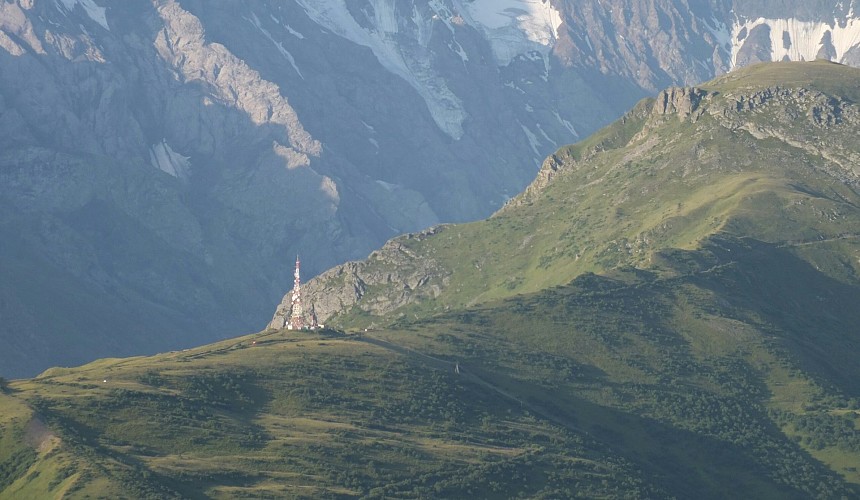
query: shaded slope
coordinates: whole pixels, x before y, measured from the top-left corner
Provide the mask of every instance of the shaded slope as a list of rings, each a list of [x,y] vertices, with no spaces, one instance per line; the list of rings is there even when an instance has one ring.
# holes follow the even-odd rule
[[[860,351],[856,329],[860,289],[827,277],[784,248],[749,239],[710,238],[699,251],[671,251],[659,256],[661,263],[675,272],[670,276],[630,269],[607,276],[583,275],[568,285],[414,322],[401,322],[396,332],[379,334],[425,352],[459,361],[461,368],[491,376],[508,391],[518,391],[527,400],[574,422],[576,426],[645,468],[649,477],[667,478],[668,488],[677,496],[769,496],[785,487],[779,495],[826,498],[843,494],[856,495],[860,460],[860,391],[856,358]],[[830,492],[816,485],[825,476],[842,485]]]

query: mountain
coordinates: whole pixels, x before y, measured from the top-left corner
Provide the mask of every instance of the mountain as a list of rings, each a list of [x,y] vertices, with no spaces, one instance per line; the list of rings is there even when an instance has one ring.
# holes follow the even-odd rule
[[[668,249],[695,250],[712,238],[754,239],[777,249],[792,248],[811,265],[834,278],[856,284],[860,263],[854,254],[858,229],[856,197],[860,151],[853,138],[858,124],[856,69],[824,62],[752,66],[698,87],[672,88],[641,102],[620,120],[579,144],[563,147],[546,159],[536,181],[488,220],[462,225],[444,225],[393,239],[366,260],[335,267],[304,286],[306,301],[314,303],[320,319],[345,326],[361,326],[361,322],[444,310],[562,285],[587,272],[603,273],[628,266],[644,269],[659,265],[661,252]],[[290,305],[288,294],[270,326],[281,327]]]
[[[443,226],[392,240],[368,259],[325,272],[302,289],[320,313],[331,299],[327,322],[345,330],[292,331],[276,328],[194,349],[127,359],[106,359],[77,368],[53,368],[32,379],[3,383],[0,405],[0,497],[86,496],[380,498],[595,498],[851,498],[860,495],[860,368],[858,364],[860,195],[858,187],[859,70],[822,61],[755,65],[695,87],[671,88],[639,103],[618,121],[589,138],[552,154],[531,186],[486,221]]]
[[[187,346],[262,327],[259,321],[289,286],[292,258],[301,253],[306,276],[365,255],[395,235],[440,223],[476,220],[490,215],[532,180],[543,158],[561,146],[584,137],[621,114],[640,99],[670,85],[692,85],[753,61],[821,57],[856,64],[858,23],[853,2],[669,2],[665,0],[542,1],[505,0],[220,1],[17,0],[0,4],[0,338],[11,347],[0,354],[0,372],[8,376],[31,375],[50,365],[80,363],[101,355],[125,355]]]

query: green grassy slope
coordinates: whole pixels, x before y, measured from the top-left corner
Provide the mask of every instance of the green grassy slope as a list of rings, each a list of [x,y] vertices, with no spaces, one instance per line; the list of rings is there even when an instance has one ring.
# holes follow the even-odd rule
[[[668,281],[633,273],[612,278],[587,276],[565,287],[369,334],[352,335],[276,332],[240,338],[207,347],[148,358],[100,361],[77,369],[54,369],[33,380],[14,382],[3,402],[9,449],[23,465],[6,472],[4,495],[13,498],[28,492],[103,496],[118,490],[130,496],[224,497],[266,495],[305,497],[451,497],[471,493],[482,497],[539,496],[664,496],[717,498],[741,492],[760,498],[850,495],[858,458],[856,429],[840,436],[816,430],[824,425],[858,424],[856,391],[857,367],[848,358],[826,364],[840,376],[830,378],[811,367],[799,339],[771,327],[767,317],[759,325],[742,321],[757,306],[725,304],[706,311],[698,308],[726,276],[710,268]],[[48,437],[27,440],[16,434],[43,425]],[[827,330],[833,350],[850,349],[850,343]],[[836,303],[820,312],[824,318],[844,304]]]
[[[647,456],[652,476],[673,478],[680,497],[719,492],[720,477],[733,477],[719,495],[767,496],[755,483],[765,477],[797,488],[810,496],[837,497],[814,486],[826,467],[856,488],[860,481],[860,396],[857,331],[860,290],[826,277],[784,249],[753,240],[717,239],[706,242],[702,252],[676,251],[661,255],[662,263],[677,270],[672,277],[630,269],[607,276],[584,275],[568,285],[400,326],[407,332],[389,335],[422,351],[459,358],[464,365],[490,373],[502,371],[512,379],[508,384],[562,414],[572,415],[587,430],[621,449],[622,456]],[[702,477],[691,479],[685,468],[701,472]],[[693,442],[682,443],[687,430]],[[789,265],[793,273],[781,273]],[[615,411],[619,417],[607,419]]]
[[[502,498],[518,492],[528,496],[565,497],[574,485],[581,495],[602,496],[663,494],[659,486],[646,480],[637,466],[574,429],[532,414],[527,406],[483,385],[443,360],[433,360],[371,338],[330,334],[318,335],[282,332],[245,337],[203,348],[147,358],[101,361],[75,369],[53,369],[35,379],[12,383],[14,398],[4,397],[3,408],[18,408],[22,414],[13,420],[19,428],[41,420],[52,430],[52,447],[29,449],[12,435],[24,463],[1,478],[9,485],[0,497],[15,498],[28,492],[71,493],[74,497],[109,496],[107,487],[131,497],[246,497],[271,495],[307,498],[368,496],[427,497],[451,498],[470,491],[481,496]]]
[[[630,269],[607,276],[584,275],[568,285],[360,334],[271,331],[196,349],[145,358],[104,360],[73,369],[52,369],[35,379],[13,382],[3,401],[4,452],[17,455],[0,480],[9,485],[0,497],[15,498],[27,491],[85,497],[120,491],[131,497],[242,497],[267,496],[349,498],[558,497],[834,498],[860,495],[860,395],[857,339],[844,333],[860,321],[859,290],[828,278],[812,268],[785,276],[772,272],[797,258],[784,249],[752,240],[714,239],[699,252],[677,251],[660,255],[662,266],[676,270],[672,277]],[[811,313],[792,317],[773,305],[792,302],[800,310],[811,301],[819,306]],[[21,428],[43,426],[51,435],[38,442],[21,440]],[[734,291],[742,282],[758,285]]]

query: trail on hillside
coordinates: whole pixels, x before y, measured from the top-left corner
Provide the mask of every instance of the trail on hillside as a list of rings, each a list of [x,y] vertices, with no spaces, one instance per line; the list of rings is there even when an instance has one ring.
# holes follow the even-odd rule
[[[852,234],[844,234],[835,237],[818,239],[803,241],[787,241],[777,246],[777,248],[784,248],[808,246],[818,244],[827,243],[852,239],[856,239],[860,238],[860,235]]]

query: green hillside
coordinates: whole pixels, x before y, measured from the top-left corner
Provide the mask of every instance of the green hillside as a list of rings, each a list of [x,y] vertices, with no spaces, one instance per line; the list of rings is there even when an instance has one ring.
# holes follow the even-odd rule
[[[624,118],[581,143],[561,149],[546,161],[535,183],[489,220],[468,224],[438,227],[431,235],[408,235],[395,240],[345,272],[343,267],[328,271],[307,287],[327,322],[349,328],[385,323],[398,316],[423,315],[566,284],[584,272],[602,273],[624,266],[656,270],[655,255],[667,248],[695,250],[711,235],[725,235],[792,247],[798,256],[838,280],[860,283],[860,196],[860,157],[858,91],[859,70],[826,62],[762,64],[729,75],[682,95],[676,89],[659,95],[667,104],[650,99],[642,102]]]
[[[673,89],[640,104],[623,119],[580,144],[563,148],[547,161],[534,184],[488,221],[447,226],[396,239],[364,261],[334,269],[306,285],[307,296],[338,330],[307,332],[271,330],[194,349],[148,357],[102,360],[77,368],[54,368],[33,379],[8,382],[0,396],[0,498],[284,498],[857,498],[860,494],[860,197],[859,70],[819,62],[751,67],[695,89]]]
[[[67,493],[82,497],[176,497],[223,497],[284,496],[310,498],[331,497],[434,496],[448,498],[471,491],[482,496],[502,497],[518,491],[525,495],[557,496],[575,485],[581,494],[590,496],[643,495],[661,491],[642,477],[643,471],[590,437],[531,412],[531,406],[482,383],[464,370],[458,375],[446,361],[426,358],[373,338],[347,337],[331,332],[319,335],[282,332],[245,337],[199,349],[149,358],[101,361],[75,369],[54,369],[33,380],[12,383],[14,399],[4,395],[4,448],[11,455],[2,477],[3,498],[42,497]]]
[[[858,416],[856,348],[834,328],[820,333],[826,350],[843,354],[825,362],[807,349],[801,332],[775,329],[772,316],[747,321],[759,308],[744,301],[700,309],[727,280],[720,270],[707,270],[682,278],[664,281],[644,275],[586,276],[567,286],[390,330],[360,334],[270,332],[152,358],[105,360],[74,369],[52,369],[36,379],[11,383],[12,395],[3,398],[3,498],[43,497],[65,493],[75,497],[163,497],[450,498],[471,494],[483,498],[633,497],[724,498],[739,493],[758,498],[830,498],[856,495],[860,460]],[[859,296],[855,294],[834,302],[809,321],[822,321]],[[738,272],[756,273],[758,261],[740,263]],[[815,294],[832,283],[813,283]]]

